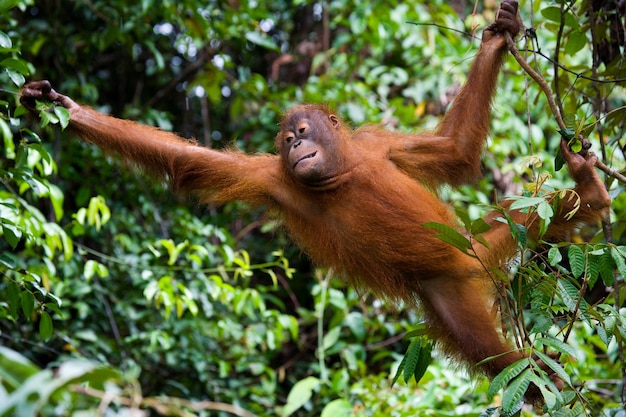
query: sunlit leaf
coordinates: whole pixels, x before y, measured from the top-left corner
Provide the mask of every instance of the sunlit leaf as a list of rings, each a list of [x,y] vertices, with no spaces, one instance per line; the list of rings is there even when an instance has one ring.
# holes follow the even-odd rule
[[[289,416],[309,401],[312,397],[313,393],[320,385],[320,379],[313,377],[307,377],[295,383],[287,397],[287,401],[282,411],[282,416],[285,417]]]
[[[336,399],[327,404],[322,411],[320,417],[347,417],[351,415],[354,407],[350,402],[344,399]]]

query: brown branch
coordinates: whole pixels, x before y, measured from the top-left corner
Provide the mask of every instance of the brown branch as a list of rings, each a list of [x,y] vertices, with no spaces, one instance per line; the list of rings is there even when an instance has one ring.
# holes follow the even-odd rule
[[[529,75],[534,80],[538,83],[546,96],[548,103],[560,129],[565,129],[566,127],[558,107],[553,97],[553,94],[549,86],[543,77],[530,66],[520,54],[509,33],[505,33],[508,46],[511,53],[520,65]],[[598,159],[595,165],[597,168],[621,182],[626,183],[626,176],[608,166]]]
[[[81,386],[72,386],[72,391],[100,399],[107,403],[114,402],[129,407],[136,407],[140,406],[153,409],[158,413],[162,415],[170,415],[186,416],[191,415],[182,408],[187,408],[196,411],[210,410],[226,412],[241,417],[257,417],[256,415],[246,410],[234,405],[222,402],[206,401],[195,402],[180,398],[149,397],[143,398],[127,398],[117,395],[87,387]]]

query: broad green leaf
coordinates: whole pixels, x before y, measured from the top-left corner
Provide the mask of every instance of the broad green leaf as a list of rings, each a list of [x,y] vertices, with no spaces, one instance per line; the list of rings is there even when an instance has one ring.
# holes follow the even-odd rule
[[[567,42],[565,46],[565,51],[567,55],[574,56],[578,52],[585,46],[587,42],[587,38],[585,33],[579,31],[579,30],[575,30],[570,33]]]
[[[574,28],[578,28],[579,26],[577,19],[571,12],[564,10],[562,11],[560,7],[556,6],[544,7],[546,8],[541,9],[542,16],[549,20],[560,24],[563,18],[565,25]]]
[[[253,43],[262,47],[273,51],[280,52],[280,49],[273,40],[271,37],[265,36],[259,32],[255,31],[250,31],[252,32],[247,32],[245,36],[247,41]]]
[[[7,159],[15,159],[16,155],[15,149],[15,145],[13,141],[13,135],[9,126],[4,120],[0,118],[0,132],[3,136],[4,148],[4,154]]]
[[[451,245],[465,253],[472,247],[471,242],[463,235],[453,228],[445,224],[433,222],[423,223],[424,227],[432,229],[437,231],[441,233],[434,236],[443,241]]]
[[[42,311],[40,315],[39,330],[40,338],[44,341],[49,340],[52,335],[53,331],[53,327],[52,320],[50,316],[46,311]]]
[[[614,247],[612,248],[611,249],[611,255],[619,272],[622,276],[622,277],[626,277],[626,266],[625,259],[624,255],[616,248]]]
[[[513,236],[518,243],[519,247],[523,249],[527,247],[527,231],[526,227],[520,224],[512,223],[510,225],[510,229]]]
[[[340,326],[336,326],[328,331],[324,336],[323,339],[322,349],[327,350],[336,344],[339,339],[341,328]]]
[[[403,374],[406,367],[407,358],[407,354],[406,353],[403,357],[393,378],[391,386],[393,387],[399,378],[401,374]]]
[[[332,401],[325,406],[322,412],[320,417],[347,417],[351,415],[354,407],[349,401],[340,398]]]
[[[54,106],[53,110],[58,119],[60,125],[63,130],[69,125],[70,119],[70,114],[68,110],[64,107],[60,106]]]
[[[563,139],[567,140],[569,142],[573,139],[576,133],[575,130],[574,130],[570,128],[564,128],[566,129],[561,129],[557,132],[559,132]]]
[[[600,256],[599,263],[600,271],[600,275],[604,284],[607,286],[612,286],[614,282],[614,275],[616,266],[610,249],[606,249]]]
[[[511,204],[510,209],[513,210],[519,210],[530,207],[534,207],[545,201],[545,199],[541,197],[515,197],[515,201]]]
[[[504,391],[502,398],[502,403],[503,411],[507,413],[507,415],[511,415],[518,411],[523,406],[523,402],[522,400],[529,386],[531,373],[531,369],[527,369],[514,379],[512,381]]]
[[[535,340],[535,345],[538,346],[545,345],[560,353],[565,354],[572,356],[575,356],[576,352],[571,346],[556,338],[552,337],[547,337],[543,338],[539,338]]]
[[[12,47],[12,43],[11,39],[7,34],[2,31],[0,31],[0,48],[6,49],[10,49]],[[6,0],[2,0],[2,2],[0,2],[0,13],[4,12],[3,8],[5,2],[9,2]],[[19,1],[17,0],[14,2],[16,3]]]
[[[15,58],[6,58],[0,62],[0,67],[14,71],[22,75],[29,75],[30,71],[26,62],[23,60]]]
[[[578,305],[579,310],[583,312],[587,311],[587,305],[584,299],[581,299],[579,290],[570,282],[564,279],[558,280],[559,294],[564,303],[570,311],[575,311]]]
[[[464,225],[466,231],[471,229],[471,220],[467,211],[456,207],[455,212],[456,216],[461,220]]]
[[[287,401],[282,411],[282,416],[285,417],[289,416],[309,401],[312,397],[314,390],[318,389],[321,383],[319,379],[314,377],[307,377],[295,383],[288,395]]]
[[[554,212],[550,204],[547,200],[543,199],[537,206],[537,210],[536,211],[540,218],[544,220],[549,221],[552,217],[554,214]]]
[[[2,225],[2,232],[7,242],[14,250],[19,243],[22,236],[21,230],[17,227],[9,223],[6,219]]]
[[[419,360],[422,347],[422,339],[418,338],[413,340],[410,345],[405,356],[406,356],[406,362],[404,367],[403,378],[405,382],[408,382],[415,373],[416,366]]]
[[[593,288],[599,277],[600,269],[600,256],[595,256],[588,253],[585,271],[585,276],[588,280],[588,284],[589,288]]]
[[[472,222],[470,231],[472,235],[477,235],[485,232],[491,229],[491,226],[482,218],[478,218]]]
[[[26,379],[39,371],[39,368],[28,359],[17,352],[3,346],[0,346],[0,379],[2,379],[3,383],[14,389],[18,388]]]
[[[25,78],[23,74],[17,71],[10,69],[4,69],[15,86],[22,86],[25,82]]]
[[[22,311],[27,320],[32,320],[32,314],[34,310],[35,298],[30,292],[26,291],[22,291],[20,294]]]
[[[422,347],[419,354],[418,362],[416,363],[413,377],[414,377],[416,384],[420,381],[426,372],[426,371],[432,362],[432,343],[422,340]]]
[[[489,387],[488,394],[492,398],[495,394],[503,388],[514,378],[520,374],[525,369],[527,369],[529,364],[528,359],[524,358],[519,360],[512,364],[508,366],[495,377],[492,381]]]
[[[553,246],[549,249],[548,254],[548,260],[551,266],[555,266],[556,265],[562,260],[562,256],[560,251],[558,247],[557,246]]]
[[[558,151],[555,156],[554,162],[555,170],[556,171],[560,171],[566,164],[562,154],[560,151]]]
[[[570,245],[568,250],[568,254],[571,271],[575,278],[579,278],[583,273],[585,269],[586,259],[585,255],[581,248],[577,245]]]
[[[566,132],[567,139],[569,140],[573,137],[573,133],[576,129],[578,125],[578,119],[576,114],[572,113],[566,113],[563,117],[563,121],[567,129],[567,130],[563,131]]]
[[[540,359],[552,370],[558,375],[560,379],[567,383],[568,386],[572,384],[569,376],[560,364],[549,356],[542,352],[537,350],[536,349],[533,353]]]
[[[344,322],[359,341],[363,341],[366,335],[363,314],[355,311],[350,313],[345,317]]]

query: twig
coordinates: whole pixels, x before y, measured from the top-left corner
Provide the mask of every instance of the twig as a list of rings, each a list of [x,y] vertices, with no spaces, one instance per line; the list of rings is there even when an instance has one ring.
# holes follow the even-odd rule
[[[533,69],[520,54],[514,42],[509,33],[505,33],[506,40],[510,51],[520,65],[539,85],[546,96],[548,103],[560,129],[565,129],[566,127],[561,114],[553,97],[553,94],[549,86],[542,76]],[[608,166],[598,159],[596,162],[595,166],[610,176],[616,178],[617,180],[626,184],[626,176]]]
[[[111,397],[112,394],[92,388],[83,386],[72,386],[71,389],[75,392],[104,400],[108,402],[112,400],[116,403],[129,407],[135,407],[139,406],[152,409],[162,415],[177,415],[181,416],[190,415],[189,413],[184,411],[183,408],[187,408],[196,411],[202,411],[209,410],[226,412],[241,417],[257,417],[256,415],[240,407],[228,403],[209,401],[203,401],[195,402],[180,398],[173,398],[151,397],[141,398],[138,405],[135,398],[127,398],[116,395]]]

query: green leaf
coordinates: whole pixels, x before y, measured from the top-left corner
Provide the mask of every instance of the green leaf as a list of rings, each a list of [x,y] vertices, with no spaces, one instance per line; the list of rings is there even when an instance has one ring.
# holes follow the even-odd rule
[[[482,218],[478,218],[472,222],[470,231],[472,235],[477,235],[486,232],[491,229],[491,225],[490,225]]]
[[[407,357],[406,353],[399,365],[395,375],[394,375],[391,386],[393,387],[406,367]]]
[[[325,406],[321,413],[320,417],[347,417],[351,415],[354,407],[349,401],[340,398],[332,401]]]
[[[614,282],[614,273],[615,263],[610,249],[606,249],[600,256],[599,263],[600,273],[603,283],[607,286],[612,286]]]
[[[570,33],[567,42],[565,46],[565,53],[571,56],[573,56],[583,48],[587,44],[587,39],[586,35],[578,30],[575,30]]]
[[[23,313],[26,319],[30,321],[32,318],[32,314],[34,310],[34,306],[35,300],[34,296],[28,291],[23,291],[20,293],[21,301],[21,305]]]
[[[566,129],[559,129],[558,131],[562,137],[563,138],[569,142],[573,138],[574,138],[576,134],[575,130],[568,128],[564,128]]]
[[[529,386],[531,373],[530,369],[526,369],[518,376],[513,380],[505,390],[502,397],[502,406],[503,410],[507,415],[511,415],[517,412],[524,405],[522,400]]]
[[[520,224],[512,223],[510,225],[510,229],[513,236],[518,243],[519,247],[522,249],[526,248],[527,244],[527,231],[526,227]]]
[[[588,280],[588,284],[589,288],[593,288],[599,277],[600,271],[600,256],[592,255],[588,253],[585,271],[585,276]]]
[[[327,350],[336,344],[339,339],[341,328],[340,326],[336,326],[328,331],[324,336],[323,338],[322,349]]]
[[[566,113],[563,117],[563,121],[567,129],[566,131],[565,131],[568,137],[569,138],[566,139],[571,140],[574,135],[574,133],[578,125],[578,119],[576,114],[574,113]]]
[[[11,160],[15,159],[16,155],[15,150],[15,145],[13,141],[13,135],[11,130],[8,124],[0,117],[0,132],[3,136],[4,148],[4,153],[7,159],[11,159]]]
[[[46,311],[42,311],[40,315],[39,329],[40,337],[43,341],[47,341],[51,338],[53,331],[53,325],[52,320],[50,316]]]
[[[9,220],[4,220],[2,227],[2,231],[5,239],[10,246],[14,249],[16,248],[20,241],[22,236],[22,233],[20,229],[14,225],[10,224]]]
[[[540,218],[545,220],[548,221],[551,219],[554,214],[554,212],[549,202],[544,199],[543,200],[543,201],[539,203],[537,207],[537,211],[536,211]]]
[[[549,263],[551,266],[555,266],[562,260],[562,256],[560,251],[558,247],[557,246],[553,246],[549,249],[548,254],[548,259]]]
[[[459,208],[456,208],[455,211],[456,216],[463,222],[465,230],[470,230],[471,226],[471,220],[467,211],[468,210],[463,210]]]
[[[406,361],[403,374],[403,378],[405,382],[408,382],[415,373],[416,367],[419,360],[422,346],[422,339],[418,338],[413,340],[410,345],[405,355]]]
[[[570,282],[563,279],[558,280],[559,294],[564,303],[570,311],[574,311],[580,301],[579,307],[582,312],[586,311],[587,307],[585,301],[580,298],[580,294],[578,289]]]
[[[355,311],[350,313],[345,317],[344,322],[348,327],[357,339],[357,340],[362,341],[365,339],[366,334],[364,321],[363,314]]]
[[[560,353],[565,354],[572,356],[575,356],[576,352],[571,346],[556,338],[552,337],[547,337],[543,338],[539,338],[535,340],[535,345],[538,346],[544,345],[549,347],[555,351]]]
[[[70,115],[69,110],[64,107],[60,106],[54,106],[53,110],[58,119],[60,125],[63,130],[69,125],[70,119]]]
[[[560,151],[558,151],[555,156],[554,162],[555,170],[556,171],[558,171],[562,169],[566,164],[562,154]]]
[[[6,58],[0,62],[0,66],[5,68],[16,72],[23,75],[29,75],[30,71],[25,61],[20,59],[14,58]]]
[[[428,368],[432,362],[432,354],[433,344],[425,340],[422,340],[422,347],[419,355],[418,362],[416,363],[413,377],[414,377],[416,383],[419,383]]]
[[[511,380],[517,376],[523,371],[528,368],[529,362],[527,358],[523,358],[508,366],[497,375],[492,381],[489,387],[488,394],[491,397],[495,396],[497,392],[506,386]]]
[[[613,247],[611,249],[611,255],[619,272],[622,277],[626,277],[626,265],[625,261],[624,256],[617,248]]]
[[[271,37],[265,36],[259,32],[255,31],[252,31],[245,34],[246,40],[262,47],[273,51],[280,52],[280,49],[273,40]]]
[[[286,403],[282,411],[282,416],[286,417],[292,414],[309,401],[312,397],[314,390],[318,389],[321,383],[319,379],[314,377],[307,377],[302,380],[298,381],[292,388],[288,395]]]
[[[579,246],[575,245],[570,245],[568,250],[568,254],[570,266],[571,271],[575,278],[579,278],[585,270],[586,258],[585,254]]]
[[[423,223],[423,226],[437,231],[441,233],[434,235],[440,240],[451,245],[465,253],[468,253],[468,250],[472,248],[471,242],[463,235],[453,228],[445,224],[434,222]]]
[[[25,79],[24,75],[17,71],[6,68],[8,69],[4,69],[15,86],[21,86],[25,83]]]
[[[7,385],[15,390],[28,378],[39,371],[38,367],[25,357],[14,351],[3,346],[0,346],[0,379],[3,381],[3,385]]]
[[[545,201],[545,199],[541,197],[511,197],[516,200],[510,205],[510,210],[519,210],[530,207],[534,207]]]
[[[568,386],[571,385],[571,380],[569,376],[560,364],[549,356],[542,352],[537,350],[536,349],[533,353],[541,360],[552,370],[557,374],[562,381],[566,382]]]
[[[6,49],[10,49],[12,46],[12,42],[10,37],[5,33],[1,31],[0,32],[0,48]],[[2,0],[0,3],[0,13],[4,12],[3,8],[4,6],[4,2],[7,0]],[[19,1],[17,0],[14,2],[16,3]]]
[[[561,24],[561,20],[564,20],[564,24],[572,28],[578,28],[579,26],[578,21],[574,14],[570,12],[565,10],[561,10],[561,7],[557,6],[549,6],[551,7],[546,7],[541,10],[542,16],[548,20]]]

